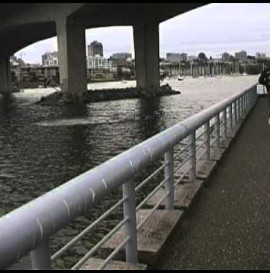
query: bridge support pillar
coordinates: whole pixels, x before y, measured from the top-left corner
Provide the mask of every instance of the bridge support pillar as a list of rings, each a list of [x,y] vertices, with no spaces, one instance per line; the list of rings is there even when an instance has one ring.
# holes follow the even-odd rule
[[[59,19],[56,23],[58,46],[58,56],[59,64],[60,80],[60,84],[61,90],[72,97],[81,97],[87,90],[87,80],[86,59],[85,36],[85,29],[83,25],[80,21],[69,18]]]
[[[159,79],[159,28],[158,23],[148,22],[147,23],[139,24],[133,26],[135,53],[136,74],[137,86],[143,88],[154,87],[156,88],[160,86]]]
[[[11,75],[10,62],[9,57],[0,57],[0,93],[10,93],[11,91]]]

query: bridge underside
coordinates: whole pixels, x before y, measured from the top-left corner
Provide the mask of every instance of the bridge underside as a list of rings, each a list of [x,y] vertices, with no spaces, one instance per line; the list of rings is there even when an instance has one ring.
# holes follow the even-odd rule
[[[35,42],[58,35],[58,45],[61,89],[72,94],[80,95],[86,91],[86,75],[85,48],[85,29],[90,28],[110,26],[133,26],[135,50],[137,85],[144,88],[151,87],[159,87],[159,23],[180,14],[201,6],[205,4],[191,3],[131,3],[127,4],[123,3],[91,3],[85,4],[71,3],[59,4],[38,3],[34,4],[0,4],[0,58],[4,59],[8,58],[13,54],[22,48]],[[0,81],[9,82],[10,78],[5,73],[1,73],[5,68],[0,69]],[[0,88],[3,92],[3,86],[10,86],[10,84],[0,84]]]

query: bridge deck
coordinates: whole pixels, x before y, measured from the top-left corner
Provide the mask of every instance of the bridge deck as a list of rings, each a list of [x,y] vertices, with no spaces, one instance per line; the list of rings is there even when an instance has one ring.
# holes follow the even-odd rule
[[[210,179],[207,188],[203,189],[202,193],[195,205],[186,216],[181,227],[175,234],[170,248],[155,267],[157,269],[270,269],[270,263],[270,146],[270,127],[267,122],[269,107],[266,98],[259,98],[257,103],[240,130],[238,135],[227,151],[216,170]]]

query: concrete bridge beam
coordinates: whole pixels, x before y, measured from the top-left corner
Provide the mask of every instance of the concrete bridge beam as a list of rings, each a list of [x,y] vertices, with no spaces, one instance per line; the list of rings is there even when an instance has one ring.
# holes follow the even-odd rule
[[[10,93],[11,91],[11,75],[10,62],[9,57],[0,57],[0,93]]]
[[[60,82],[60,86],[62,91],[70,95],[75,97],[79,97],[87,91],[87,80],[86,59],[85,36],[85,29],[83,24],[79,21],[71,18],[70,19],[62,19],[56,22],[57,37],[58,43],[58,58],[59,62]]]
[[[145,88],[154,87],[160,87],[159,78],[159,27],[157,23],[144,23],[142,24],[134,25],[133,27],[134,37],[135,57],[136,71],[137,87]]]

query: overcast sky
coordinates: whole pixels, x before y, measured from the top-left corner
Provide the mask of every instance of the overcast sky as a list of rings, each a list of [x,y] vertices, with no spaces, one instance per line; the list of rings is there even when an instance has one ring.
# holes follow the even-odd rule
[[[167,52],[185,52],[191,55],[197,55],[201,52],[205,52],[207,56],[219,57],[225,51],[232,53],[242,50],[246,50],[249,55],[255,55],[256,52],[263,52],[270,56],[270,3],[217,3],[210,4],[175,17],[160,24],[160,56],[165,57]],[[102,41],[105,57],[109,57],[112,53],[119,52],[131,52],[134,54],[133,46],[132,27],[106,27],[86,30],[86,43],[89,44],[94,40]],[[50,38],[24,48],[15,55],[22,58],[26,61],[31,63],[36,62],[41,62],[41,55],[48,51],[53,51],[57,50],[57,38]]]

